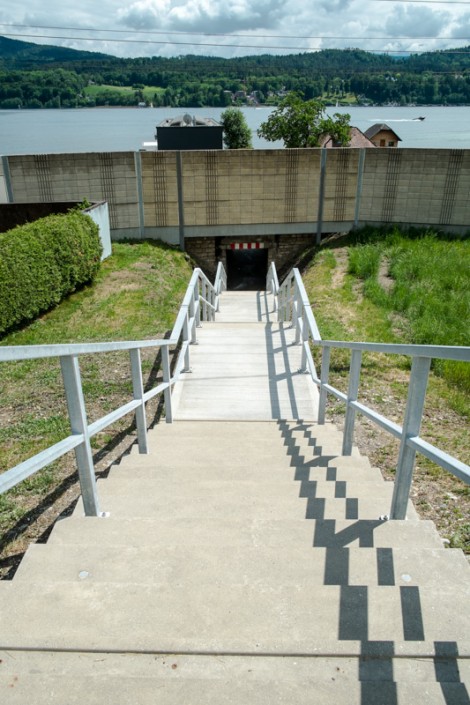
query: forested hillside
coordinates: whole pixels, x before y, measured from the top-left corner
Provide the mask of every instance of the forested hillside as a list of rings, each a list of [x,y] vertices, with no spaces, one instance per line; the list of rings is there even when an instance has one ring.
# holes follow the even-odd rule
[[[47,47],[0,37],[0,108],[76,107],[102,105],[136,105],[143,102],[157,106],[191,107],[224,106],[234,103],[262,103],[275,104],[286,91],[301,91],[306,99],[317,98],[335,104],[470,105],[470,48],[426,53],[396,58],[387,54],[376,54],[356,49],[322,51],[283,56],[265,55],[228,59],[190,55],[172,58],[161,57],[126,59],[56,47]]]

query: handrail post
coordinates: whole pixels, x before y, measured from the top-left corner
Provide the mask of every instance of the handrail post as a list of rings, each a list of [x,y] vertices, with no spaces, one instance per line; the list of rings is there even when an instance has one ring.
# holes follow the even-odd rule
[[[197,344],[196,324],[197,326],[196,315],[195,290],[193,290],[190,300],[189,309],[189,316],[192,321],[191,330],[190,329],[191,337],[191,344]]]
[[[302,317],[302,350],[300,368],[300,372],[307,372],[307,357],[306,346],[308,345],[309,335],[309,330],[306,310],[303,306]]]
[[[182,337],[183,339],[183,343],[187,343],[185,354],[184,363],[184,367],[183,372],[190,372],[190,352],[189,348],[190,338],[189,322],[188,309],[186,309],[186,313],[183,325],[183,333]]]
[[[166,423],[173,423],[172,406],[172,393],[170,381],[171,379],[171,375],[169,353],[169,347],[166,345],[161,348],[162,354],[162,363],[163,381],[169,385],[164,389],[165,412]]]
[[[84,510],[86,516],[103,516],[100,510],[90,439],[78,359],[76,355],[60,356],[60,361],[72,435],[83,435],[83,442],[76,447],[75,451]]]
[[[331,352],[330,347],[322,347],[322,356],[321,377],[320,379],[321,383],[319,399],[318,424],[322,425],[325,424],[326,409],[327,397],[328,393],[324,386],[324,385],[328,384]]]
[[[207,311],[207,286],[205,280],[203,279],[201,283],[202,308],[202,318],[203,322],[208,320]]]
[[[285,320],[284,313],[284,297],[285,287],[284,285],[280,287],[279,292],[278,309],[277,314],[277,318],[278,322],[282,322]]]
[[[299,289],[296,279],[294,281],[293,308],[293,324],[295,324],[295,344],[299,344],[301,337],[302,313],[303,312]],[[300,307],[300,313],[298,312]]]
[[[408,440],[419,435],[431,362],[431,358],[419,357],[414,357],[412,364],[405,417],[403,426],[398,460],[390,515],[392,519],[402,520],[406,518],[406,512],[412,481],[416,451],[408,446]]]
[[[201,327],[201,309],[199,293],[199,280],[197,280],[195,284],[193,293],[195,312],[196,310],[196,327],[199,328]],[[196,336],[196,332],[194,332],[194,337]],[[196,342],[195,340],[192,342]]]
[[[139,453],[144,454],[148,454],[147,430],[146,417],[146,411],[144,397],[144,392],[142,376],[141,357],[140,349],[130,349],[130,355],[132,382],[134,399],[138,399],[141,403],[136,409],[135,414],[138,442]]]
[[[217,301],[216,300],[216,292],[214,287],[211,287],[211,302],[213,307],[211,310],[211,320],[214,321],[215,319],[215,313]]]
[[[354,428],[356,412],[354,408],[351,407],[350,402],[357,401],[361,369],[362,353],[360,350],[352,350],[351,355],[348,395],[344,427],[343,438],[342,455],[349,456],[352,454],[352,449],[354,434]]]

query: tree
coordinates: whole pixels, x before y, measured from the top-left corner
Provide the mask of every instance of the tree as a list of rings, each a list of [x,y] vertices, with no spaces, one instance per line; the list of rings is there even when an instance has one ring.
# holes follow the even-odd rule
[[[335,144],[346,148],[349,144],[351,135],[350,118],[350,114],[342,114],[336,113],[331,117],[324,118],[320,122],[321,134],[329,134]]]
[[[241,110],[230,107],[221,114],[221,122],[224,134],[223,139],[225,146],[229,149],[252,149],[252,136],[251,131]]]
[[[343,145],[348,144],[350,135],[349,116],[336,114],[331,118],[324,118],[324,106],[320,101],[312,99],[304,101],[301,95],[293,92],[288,94],[279,104],[277,108],[272,112],[267,121],[261,124],[257,132],[259,136],[269,141],[283,140],[285,148],[295,148],[318,147],[321,134],[330,133],[336,141]]]

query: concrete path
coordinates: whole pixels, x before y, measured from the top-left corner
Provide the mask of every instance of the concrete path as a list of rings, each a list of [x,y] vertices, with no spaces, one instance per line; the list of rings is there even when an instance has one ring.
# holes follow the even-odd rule
[[[301,346],[294,344],[295,333],[289,324],[277,323],[272,298],[265,292],[225,292],[221,298],[220,311],[216,315],[216,322],[206,323],[197,331],[198,346],[191,346],[191,373],[184,373],[174,392],[174,418],[181,420],[234,420],[313,419],[317,417],[318,401],[318,392],[309,374],[299,373],[301,358]]]

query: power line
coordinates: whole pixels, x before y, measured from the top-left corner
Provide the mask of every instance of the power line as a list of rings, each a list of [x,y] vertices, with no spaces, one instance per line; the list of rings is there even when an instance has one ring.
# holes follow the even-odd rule
[[[176,30],[132,30],[139,35],[149,35],[166,36],[170,35],[216,37],[238,38],[238,37],[255,39],[260,38],[278,39],[337,40],[407,40],[414,39],[421,40],[449,39],[445,37],[425,36],[419,36],[415,37],[405,36],[390,36],[392,35],[361,37],[357,36],[305,35],[256,34],[230,33],[220,33],[185,31]],[[124,34],[128,35],[131,30],[111,29],[101,29],[86,27],[51,26],[9,23],[0,23],[1,27],[22,27],[32,29],[40,29],[64,31],[71,31]],[[103,41],[124,41],[111,38],[103,38]],[[463,41],[469,41],[470,37],[459,37],[458,40]],[[137,39],[133,40],[129,39],[125,41],[134,41],[138,44],[141,40]],[[70,37],[77,40],[86,39],[81,37]],[[15,35],[10,34],[7,36],[32,36],[30,35]],[[377,1],[386,1],[384,0],[374,0]]]
[[[272,49],[286,51],[305,52],[309,53],[329,49],[338,49],[338,47],[323,47],[319,48],[291,46],[269,45],[232,44],[205,42],[194,42],[151,40],[122,39],[110,38],[99,39],[95,38],[77,37],[52,35],[7,33],[6,37],[61,40],[72,41],[86,41],[91,42],[102,41],[108,43],[121,43],[155,45],[166,45],[199,46],[225,48],[250,48],[259,50]],[[429,53],[429,49],[411,49],[402,48],[398,49],[360,49],[368,53],[391,54],[414,54]],[[450,49],[451,50],[439,49],[439,53],[454,54],[470,54],[470,50]],[[356,40],[359,38],[352,38],[351,39]],[[323,39],[329,39],[327,36]]]

